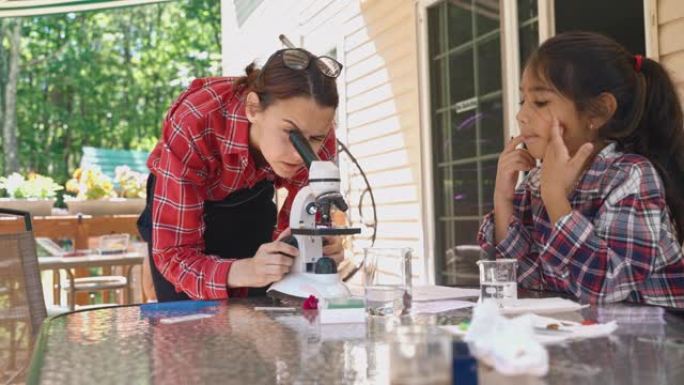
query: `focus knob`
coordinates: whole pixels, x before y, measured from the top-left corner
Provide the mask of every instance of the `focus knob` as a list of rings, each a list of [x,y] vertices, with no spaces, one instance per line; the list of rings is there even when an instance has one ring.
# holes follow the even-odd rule
[[[315,265],[314,272],[316,274],[333,274],[337,273],[337,269],[335,261],[333,259],[324,256],[317,261]]]

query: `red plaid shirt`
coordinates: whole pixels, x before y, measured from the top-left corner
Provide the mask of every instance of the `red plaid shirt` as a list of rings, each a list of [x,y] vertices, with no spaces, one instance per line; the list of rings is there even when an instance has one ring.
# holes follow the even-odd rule
[[[663,184],[653,165],[646,159],[638,155],[620,153],[613,142],[603,149],[580,179],[577,188],[569,200],[573,211],[551,224],[540,194],[540,168],[533,169],[516,191],[514,205],[516,210],[510,221],[506,238],[493,246],[494,221],[493,212],[486,216],[477,236],[482,248],[498,257],[516,258],[518,262],[518,282],[525,288],[566,292],[586,302],[610,302],[627,301],[674,307],[684,307],[684,257],[665,201]]]
[[[273,238],[288,227],[291,204],[298,190],[308,183],[308,172],[304,167],[289,181],[277,176],[270,167],[257,167],[249,152],[249,123],[246,117],[244,104],[245,88],[233,88],[234,78],[212,78],[196,79],[171,107],[164,120],[161,138],[148,159],[148,167],[156,177],[152,215],[153,219],[153,257],[156,265],[163,276],[175,286],[177,291],[183,291],[194,299],[218,299],[228,297],[227,279],[233,259],[222,259],[217,256],[204,254],[204,239],[203,205],[205,200],[222,200],[231,193],[266,179],[273,180],[276,188],[285,187],[289,193],[278,215],[278,225]],[[334,129],[331,129],[318,155],[322,159],[331,159],[335,156],[336,144]],[[230,294],[245,295],[246,289],[239,289]]]

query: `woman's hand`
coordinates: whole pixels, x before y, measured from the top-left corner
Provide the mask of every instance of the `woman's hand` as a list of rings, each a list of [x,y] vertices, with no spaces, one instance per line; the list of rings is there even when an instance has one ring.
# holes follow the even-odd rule
[[[280,234],[276,241],[270,243],[262,244],[257,251],[254,257],[235,261],[232,265],[229,273],[228,282],[228,287],[263,287],[274,282],[281,280],[289,271],[299,253],[298,249],[281,241],[285,237],[290,235],[291,231],[287,230]]]
[[[562,137],[563,130],[558,119],[554,117],[551,129],[551,136],[547,144],[541,169],[541,177],[540,181],[541,195],[552,223],[556,222],[562,216],[567,214],[572,210],[567,197],[573,192],[586,163],[592,155],[594,147],[592,143],[584,143],[571,158]]]
[[[335,261],[338,266],[344,259],[344,250],[342,242],[342,237],[338,236],[323,236],[323,255],[329,257]]]

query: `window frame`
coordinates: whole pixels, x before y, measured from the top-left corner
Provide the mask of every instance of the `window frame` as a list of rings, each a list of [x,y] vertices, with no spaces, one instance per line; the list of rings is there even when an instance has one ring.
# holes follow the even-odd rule
[[[422,213],[423,232],[425,236],[423,254],[432,257],[425,258],[425,267],[428,283],[433,284],[443,281],[443,277],[438,276],[438,270],[443,268],[444,256],[437,255],[437,203],[435,197],[435,179],[442,177],[435,174],[436,163],[433,157],[432,119],[430,66],[431,60],[429,56],[429,35],[427,17],[429,8],[445,0],[417,0],[416,5],[417,23],[418,61],[420,110],[421,132],[421,144],[422,172],[423,177],[421,203],[423,208]],[[519,96],[520,48],[518,37],[517,1],[500,0],[500,18],[499,35],[501,47],[502,73],[501,96],[503,107],[503,139],[518,133],[517,126],[513,124],[518,107]],[[480,156],[479,154],[475,157],[481,162],[489,159],[489,156]],[[541,2],[549,2],[553,0],[538,0],[538,8],[541,13]],[[540,42],[544,35],[540,26],[539,33]],[[478,187],[482,178],[478,177]],[[539,12],[538,21],[542,18]]]

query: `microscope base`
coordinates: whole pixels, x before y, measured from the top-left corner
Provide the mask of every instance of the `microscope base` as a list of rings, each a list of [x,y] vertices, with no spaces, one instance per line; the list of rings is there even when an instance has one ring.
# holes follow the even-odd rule
[[[302,273],[290,273],[282,280],[271,285],[267,292],[275,291],[295,297],[304,298],[308,298],[311,294],[319,298],[329,299],[336,298],[346,298],[350,296],[350,291],[342,282],[339,274],[324,274]]]

